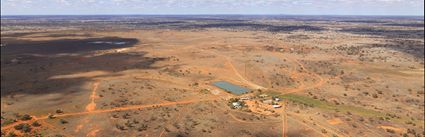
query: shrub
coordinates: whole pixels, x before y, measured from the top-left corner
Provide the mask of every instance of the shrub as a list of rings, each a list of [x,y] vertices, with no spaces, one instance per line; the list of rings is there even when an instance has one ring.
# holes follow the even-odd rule
[[[29,124],[25,123],[23,124],[21,124],[14,126],[14,129],[23,131],[24,132],[30,132],[31,130],[31,128]]]
[[[365,121],[363,117],[360,117],[359,120],[360,121],[362,122]]]
[[[407,133],[403,133],[403,135],[401,136],[405,137],[409,137]]]
[[[326,129],[322,129],[321,132],[325,134],[327,133],[327,130]]]
[[[138,131],[143,131],[147,130],[148,126],[145,124],[141,124],[141,125],[138,129]]]
[[[30,115],[26,114],[25,114],[21,116],[20,119],[21,120],[26,121],[27,120],[31,120],[32,118]]]
[[[18,130],[22,130],[23,126],[23,124],[17,124],[19,125],[15,125],[14,128],[14,129]]]
[[[126,128],[122,125],[116,124],[116,128],[120,130],[126,130]]]
[[[38,127],[42,125],[36,121],[31,124],[31,125],[35,127]]]
[[[351,115],[353,114],[349,111],[347,111],[348,116],[349,115]]]
[[[27,133],[31,131],[32,129],[30,125],[28,124],[24,124],[22,128],[22,131]]]
[[[414,129],[410,129],[410,127],[407,131],[407,133],[412,134],[416,134],[416,131]]]
[[[391,129],[386,129],[387,132],[391,133],[395,133],[395,130]]]
[[[239,98],[231,98],[229,101],[229,103],[238,102],[239,100]]]
[[[63,119],[61,119],[58,121],[62,124],[67,124],[69,122]]]
[[[57,108],[56,113],[60,114],[58,113],[63,113],[63,110],[59,109],[58,110]]]
[[[49,119],[54,119],[56,117],[54,115],[50,114],[48,116]]]
[[[17,137],[17,135],[12,131],[13,132],[9,132],[7,136],[8,137]]]

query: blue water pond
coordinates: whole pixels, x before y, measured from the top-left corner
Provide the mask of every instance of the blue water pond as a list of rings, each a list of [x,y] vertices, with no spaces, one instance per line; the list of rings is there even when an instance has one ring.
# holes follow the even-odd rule
[[[224,90],[232,93],[238,95],[245,93],[250,91],[250,89],[236,85],[233,84],[225,81],[216,81],[218,82],[214,82],[213,85],[220,88]]]

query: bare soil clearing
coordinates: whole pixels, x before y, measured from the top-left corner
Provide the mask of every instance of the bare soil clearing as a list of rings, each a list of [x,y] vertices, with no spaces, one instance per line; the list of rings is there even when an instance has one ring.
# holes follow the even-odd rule
[[[93,28],[89,29],[69,22],[70,27],[62,30],[43,25],[43,32],[39,32],[38,26],[29,22],[6,20],[2,20],[1,57],[1,124],[2,136],[12,133],[22,136],[53,136],[57,135],[70,136],[203,136],[279,136],[285,137],[300,136],[404,136],[424,136],[424,79],[423,56],[419,55],[424,49],[424,39],[416,35],[423,35],[423,28],[400,26],[390,26],[377,23],[368,24],[388,31],[362,28],[368,26],[363,23],[331,21],[279,20],[250,18],[251,22],[235,23],[195,19],[189,18],[180,24],[131,28],[127,25],[110,24],[113,28],[97,24],[91,24]],[[213,85],[216,81],[223,81],[249,88],[249,92],[239,95],[229,93]],[[29,124],[31,128],[28,133],[18,127]],[[392,19],[384,21],[392,22],[403,21],[408,22],[413,20]],[[7,23],[23,27],[27,25],[27,30],[17,29]],[[161,19],[152,17],[150,20],[154,22]],[[164,20],[178,20],[174,18],[160,18]]]

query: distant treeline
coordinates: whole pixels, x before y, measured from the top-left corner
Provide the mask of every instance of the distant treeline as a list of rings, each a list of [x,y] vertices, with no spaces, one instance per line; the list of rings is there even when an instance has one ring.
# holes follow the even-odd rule
[[[303,25],[281,25],[283,26],[265,24],[251,23],[214,23],[210,24],[198,24],[185,26],[184,28],[189,28],[193,29],[200,28],[220,28],[237,29],[241,29],[260,30],[274,32],[285,32],[301,30],[308,31],[320,31],[324,30],[323,28],[315,26]]]

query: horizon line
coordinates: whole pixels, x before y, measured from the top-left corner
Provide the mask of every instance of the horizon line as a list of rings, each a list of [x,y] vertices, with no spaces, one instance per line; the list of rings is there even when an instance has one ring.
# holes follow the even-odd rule
[[[0,15],[1,16],[185,16],[189,15],[193,16],[212,15],[225,15],[230,16],[234,15],[245,16],[259,16],[263,15],[276,16],[379,16],[383,17],[386,16],[413,17],[424,17],[424,15],[407,15],[403,14],[395,15],[387,14],[389,15],[377,14],[328,14],[233,14],[223,13],[220,13],[216,14],[12,14]]]

